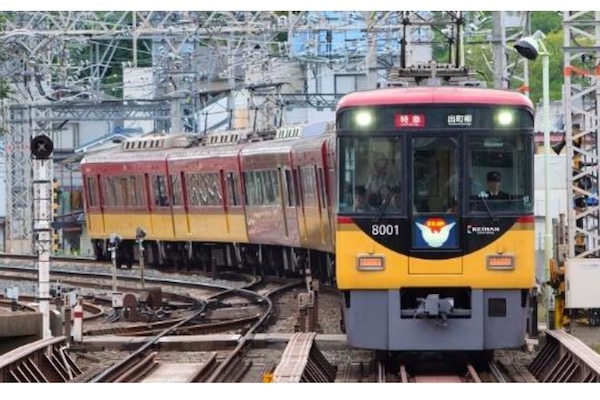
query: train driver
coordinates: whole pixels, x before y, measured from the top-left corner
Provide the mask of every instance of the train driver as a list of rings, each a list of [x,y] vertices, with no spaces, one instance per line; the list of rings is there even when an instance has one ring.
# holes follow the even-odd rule
[[[483,191],[479,193],[478,197],[483,198],[490,200],[510,200],[511,196],[507,193],[501,190],[500,191],[501,183],[501,176],[499,172],[495,171],[490,171],[487,175],[487,190]]]

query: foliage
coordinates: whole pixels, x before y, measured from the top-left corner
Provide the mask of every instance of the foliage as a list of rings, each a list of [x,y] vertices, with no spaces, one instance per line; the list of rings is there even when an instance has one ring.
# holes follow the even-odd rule
[[[564,80],[562,72],[563,66],[563,40],[562,17],[560,13],[554,12],[530,12],[532,33],[539,30],[547,34],[544,43],[549,53],[549,90],[550,100],[560,100],[562,96],[562,87]],[[483,34],[478,38],[465,46],[465,64],[476,71],[481,79],[486,81],[489,88],[494,86],[492,46]],[[537,103],[541,100],[543,92],[543,79],[542,56],[534,61],[529,61],[529,78],[530,96],[533,102]],[[515,63],[520,57],[516,51],[507,50],[507,64]],[[521,83],[512,79],[508,87],[515,90]],[[487,28],[483,31],[488,31],[491,27],[491,23],[489,19],[480,27]]]
[[[538,29],[546,34],[556,33],[562,30],[562,13],[554,11],[539,11],[530,13],[531,29],[531,33],[536,32]]]

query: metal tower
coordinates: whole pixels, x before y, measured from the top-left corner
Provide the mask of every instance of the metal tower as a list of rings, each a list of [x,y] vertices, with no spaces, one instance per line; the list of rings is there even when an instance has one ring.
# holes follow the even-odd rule
[[[589,308],[600,307],[598,295],[595,304],[584,307],[578,299],[578,290],[583,290],[582,286],[575,287],[576,282],[572,281],[569,288],[569,274],[578,269],[578,275],[583,272],[582,268],[592,271],[600,269],[600,198],[598,192],[600,173],[598,137],[600,124],[600,11],[579,12],[564,11],[563,15],[564,33],[564,93],[566,144],[567,157],[572,160],[572,165],[567,173],[568,187],[573,202],[567,217],[566,247],[559,247],[558,262],[566,262],[566,306],[570,308]],[[573,296],[569,305],[569,290]],[[600,322],[596,314],[595,321]]]
[[[598,190],[599,166],[598,142],[600,86],[599,74],[600,46],[600,12],[564,12],[564,75],[565,79],[564,92],[566,140],[567,157],[573,160],[572,173],[568,173],[568,187],[572,193],[574,206],[568,217],[569,246],[568,257],[589,257],[600,258],[600,210]]]
[[[212,12],[143,12],[5,12],[0,22],[0,81],[9,82],[14,89],[12,104],[4,111],[3,124],[9,129],[6,136],[7,184],[7,250],[19,253],[32,253],[32,168],[29,146],[30,138],[39,135],[57,136],[62,125],[68,121],[105,120],[109,121],[152,120],[156,131],[182,131],[201,135],[209,124],[200,129],[198,120],[223,115],[222,121],[212,121],[214,127],[244,127],[231,121],[245,120],[246,126],[260,131],[272,129],[284,122],[284,108],[298,107],[331,108],[342,94],[319,79],[327,71],[357,80],[355,90],[373,88],[385,81],[387,70],[395,65],[406,68],[423,61],[419,54],[425,47],[446,46],[447,62],[463,66],[464,57],[461,39],[464,19],[461,12]],[[145,84],[154,92],[153,98],[121,100],[123,83],[114,81],[114,68],[138,68],[150,68],[153,77]],[[240,92],[250,99],[241,107]]]

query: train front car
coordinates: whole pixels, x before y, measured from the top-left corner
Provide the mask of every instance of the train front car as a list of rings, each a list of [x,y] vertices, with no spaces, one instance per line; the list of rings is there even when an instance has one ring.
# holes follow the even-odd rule
[[[529,307],[528,298],[534,283],[533,152],[533,110],[531,102],[523,95],[506,91],[472,88],[439,87],[387,89],[350,94],[340,100],[336,114],[339,188],[336,246],[336,275],[338,288],[342,291],[342,306],[348,343],[354,347],[393,351],[412,350],[486,350],[517,347],[524,344]]]

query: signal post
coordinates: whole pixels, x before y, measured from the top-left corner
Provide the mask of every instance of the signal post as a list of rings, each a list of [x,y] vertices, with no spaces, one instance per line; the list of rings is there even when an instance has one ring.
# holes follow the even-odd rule
[[[52,190],[51,177],[53,170],[53,162],[52,158],[53,144],[51,139],[44,135],[39,135],[31,139],[31,151],[33,171],[33,208],[34,212],[33,225],[34,250],[38,257],[38,295],[39,309],[43,316],[42,335],[44,339],[51,337],[50,324],[50,281],[49,277],[50,271],[50,257],[52,238],[52,212],[51,208],[52,198]]]

